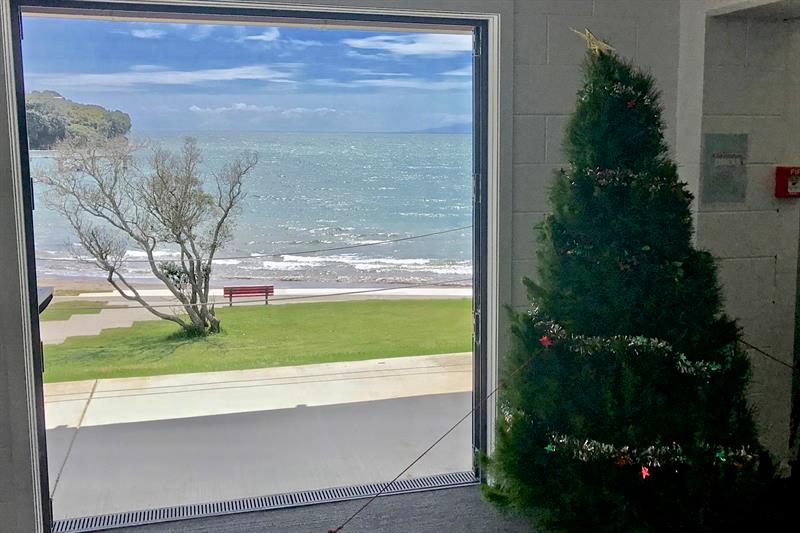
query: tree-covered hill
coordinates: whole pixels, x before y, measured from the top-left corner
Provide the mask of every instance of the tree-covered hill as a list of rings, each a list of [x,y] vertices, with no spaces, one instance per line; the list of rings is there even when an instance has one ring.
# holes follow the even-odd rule
[[[122,111],[106,109],[99,105],[81,104],[65,98],[55,91],[34,91],[26,94],[26,112],[29,143],[31,149],[49,149],[55,143],[68,137],[88,138],[98,136],[108,138],[127,134],[131,127],[130,116]]]

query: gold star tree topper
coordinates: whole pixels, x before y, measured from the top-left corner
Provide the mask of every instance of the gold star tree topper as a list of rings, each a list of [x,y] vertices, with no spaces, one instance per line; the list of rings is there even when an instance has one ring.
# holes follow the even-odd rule
[[[586,27],[583,32],[570,28],[574,32],[586,41],[588,49],[598,55],[602,53],[608,53],[615,50],[610,45],[599,39]]]

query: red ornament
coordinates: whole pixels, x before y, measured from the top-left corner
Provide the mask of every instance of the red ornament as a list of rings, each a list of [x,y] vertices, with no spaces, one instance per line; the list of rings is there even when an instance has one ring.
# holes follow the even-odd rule
[[[641,471],[641,475],[643,480],[650,476],[649,470],[648,467],[644,466],[642,466]]]
[[[542,336],[539,340],[542,345],[546,348],[548,348],[553,345],[553,341],[546,335]]]
[[[634,108],[636,106],[636,102],[633,100],[629,100],[627,103],[627,108],[630,109]]]

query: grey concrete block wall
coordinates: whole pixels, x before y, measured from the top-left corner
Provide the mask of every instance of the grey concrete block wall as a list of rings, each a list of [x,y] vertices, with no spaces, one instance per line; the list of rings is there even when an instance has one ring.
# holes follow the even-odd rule
[[[564,129],[575,104],[577,91],[582,77],[582,64],[586,51],[585,43],[570,30],[588,27],[598,36],[610,42],[621,55],[632,60],[654,75],[663,96],[666,136],[671,145],[675,144],[677,98],[680,1],[676,0],[516,0],[514,19],[515,44],[513,190],[512,303],[515,308],[524,308],[527,300],[521,280],[524,276],[535,277],[536,264],[535,257],[536,235],[533,227],[548,211],[548,190],[555,171],[566,165],[562,149]]]
[[[522,277],[536,275],[534,224],[548,211],[547,192],[554,171],[565,164],[561,146],[565,124],[574,104],[584,50],[569,28],[587,27],[616,46],[621,54],[652,72],[662,93],[667,140],[673,148],[679,141],[685,144],[683,152],[677,154],[681,175],[694,190],[700,190],[696,168],[699,138],[688,117],[702,113],[703,133],[745,133],[749,134],[748,184],[744,201],[738,204],[698,205],[697,245],[710,249],[718,261],[719,275],[726,301],[726,311],[739,319],[747,339],[791,363],[793,350],[795,289],[797,273],[798,201],[774,199],[773,194],[774,165],[792,160],[800,163],[798,131],[800,108],[798,73],[790,72],[789,60],[800,56],[796,26],[760,18],[725,17],[708,19],[704,49],[689,40],[695,36],[682,35],[681,11],[702,16],[702,0],[572,0],[560,2],[516,0],[515,7],[514,154],[512,240],[512,305],[521,310],[527,303]],[[787,454],[791,375],[777,370],[754,355],[753,399],[765,444],[780,457]],[[679,82],[687,86],[699,80],[694,63],[705,69],[702,94],[681,88],[690,101],[678,102]],[[684,124],[677,124],[680,105]]]
[[[777,199],[773,195],[775,166],[782,164],[800,164],[800,122],[797,109],[800,105],[800,66],[795,59],[800,56],[800,24],[776,19],[728,15],[708,18],[706,30],[706,61],[703,118],[703,134],[725,133],[748,134],[747,185],[742,201],[721,203],[700,201],[698,211],[698,245],[708,249],[716,257],[727,312],[738,319],[746,340],[787,363],[793,363],[795,301],[798,261],[798,232],[800,228],[800,201],[792,199]],[[753,376],[751,395],[764,442],[773,452],[784,458],[788,453],[788,432],[791,402],[792,371],[752,351]]]

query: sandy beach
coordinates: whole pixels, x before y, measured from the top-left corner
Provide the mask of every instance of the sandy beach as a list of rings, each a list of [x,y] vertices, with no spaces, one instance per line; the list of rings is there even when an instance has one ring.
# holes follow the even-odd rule
[[[113,291],[113,287],[107,282],[101,279],[65,278],[48,276],[36,278],[38,287],[49,287],[54,289],[55,296],[73,296],[81,293],[94,292],[104,292]],[[137,288],[150,289],[157,289],[164,286],[153,282],[146,283],[136,284]]]

